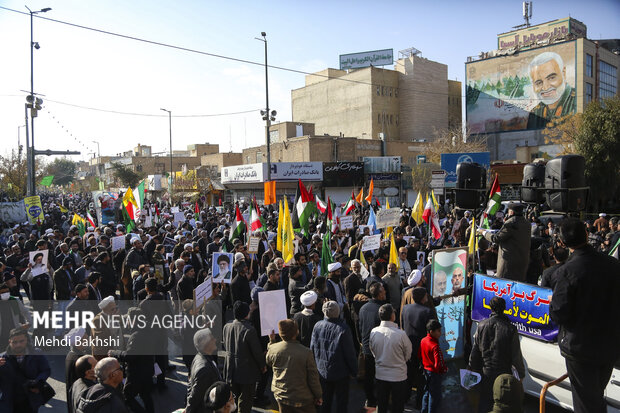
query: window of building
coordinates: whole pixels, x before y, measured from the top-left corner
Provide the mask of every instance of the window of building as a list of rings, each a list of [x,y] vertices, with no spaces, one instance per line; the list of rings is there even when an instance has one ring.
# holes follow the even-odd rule
[[[390,119],[390,124],[393,124],[393,115],[389,115]]]
[[[262,152],[257,152],[256,155],[256,163],[261,163],[262,161]]]
[[[392,96],[392,92],[393,88],[391,86],[389,89],[389,96],[391,97]]]
[[[380,89],[381,91],[380,85],[379,87],[378,85],[376,90],[377,96],[380,96]]]
[[[386,95],[385,86],[382,86],[381,88],[381,92],[382,96],[385,96]]]
[[[142,172],[142,165],[136,165],[136,168],[135,168],[137,172]]]
[[[617,92],[617,68],[601,60],[599,60],[598,68],[599,72],[599,99],[609,98],[614,96]]]
[[[586,76],[591,77],[593,77],[593,56],[588,54],[586,54]]]
[[[593,98],[593,85],[590,83],[586,82],[585,95],[585,104],[587,104],[591,102]]]
[[[164,173],[165,171],[165,164],[163,163],[155,163],[155,173],[160,174]]]
[[[398,97],[399,89],[397,88],[395,88],[394,93],[394,97],[398,98],[396,97]]]

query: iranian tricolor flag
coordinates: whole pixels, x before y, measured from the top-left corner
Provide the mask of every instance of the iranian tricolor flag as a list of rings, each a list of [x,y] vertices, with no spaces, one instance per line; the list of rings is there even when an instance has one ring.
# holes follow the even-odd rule
[[[350,212],[354,210],[355,206],[355,196],[353,190],[352,192],[351,199],[346,203],[343,209],[344,213],[345,216],[349,214]]]
[[[96,227],[94,219],[90,213],[90,211],[87,211],[87,219],[90,225],[94,228]]]
[[[441,232],[436,211],[435,210],[432,198],[428,197],[426,205],[423,214],[423,220],[428,224],[432,231],[433,235],[435,239],[439,239],[441,236]]]
[[[260,218],[260,214],[259,214],[255,204],[253,205],[251,202],[250,207],[250,211],[249,215],[250,219],[250,229],[253,233],[255,231],[259,231],[264,228]]]
[[[296,209],[300,227],[304,233],[308,233],[309,219],[311,215],[312,211],[311,204],[313,201],[301,180],[299,180],[299,192],[300,196],[297,200]]]
[[[133,191],[133,195],[135,200],[134,219],[140,218],[140,215],[146,215],[143,211],[144,200],[145,188],[145,183],[143,180]]]
[[[315,200],[318,211],[322,214],[324,214],[326,210],[327,206],[325,202],[320,199],[318,195],[315,195]]]
[[[240,239],[246,228],[245,222],[242,216],[238,205],[236,205],[236,217],[231,229],[229,239],[232,240],[236,238]]]
[[[501,192],[499,183],[498,179],[498,175],[496,175],[493,182],[489,196],[489,200],[487,206],[481,218],[480,227],[485,228],[489,228],[488,220],[488,216],[494,216],[498,210],[501,205]]]

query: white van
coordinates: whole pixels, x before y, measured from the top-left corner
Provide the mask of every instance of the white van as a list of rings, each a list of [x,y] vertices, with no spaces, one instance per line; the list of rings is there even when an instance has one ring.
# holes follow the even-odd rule
[[[557,343],[550,343],[523,335],[519,335],[520,343],[525,365],[526,375],[523,382],[525,392],[530,395],[539,398],[544,384],[558,378],[567,372],[564,359],[561,355]],[[611,379],[606,388],[605,395],[608,413],[620,413],[620,359],[617,360],[612,373]],[[570,382],[568,378],[557,385],[549,388],[546,394],[546,401],[564,408],[573,410]],[[474,321],[472,327],[472,341],[478,323]]]

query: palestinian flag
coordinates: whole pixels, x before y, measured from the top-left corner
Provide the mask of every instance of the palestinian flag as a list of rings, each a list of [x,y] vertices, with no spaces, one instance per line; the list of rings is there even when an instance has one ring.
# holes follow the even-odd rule
[[[236,205],[236,217],[232,227],[230,233],[229,239],[232,240],[239,237],[240,241],[246,228],[246,224],[243,218],[239,209],[238,205]]]
[[[296,213],[299,226],[293,228],[301,228],[303,233],[308,234],[309,219],[312,213],[312,201],[313,201],[301,180],[299,180],[298,184],[299,198],[296,197],[296,202],[294,210]],[[295,219],[293,216],[293,222]],[[295,222],[292,223],[295,225]]]
[[[318,211],[322,214],[323,214],[326,212],[327,206],[325,202],[320,199],[318,195],[315,195],[315,200]]]
[[[330,232],[328,229],[323,236],[322,248],[321,255],[320,266],[321,264],[321,276],[325,276],[329,273],[328,269],[328,265],[333,262],[333,259],[331,251]]]
[[[92,216],[88,210],[87,213],[86,217],[89,224],[94,228],[96,228],[95,222],[93,217]]]
[[[496,175],[493,182],[489,196],[489,200],[486,208],[481,217],[480,227],[489,229],[488,216],[494,216],[500,207],[501,205],[501,191],[498,179],[498,175]]]
[[[343,209],[344,210],[344,214],[345,216],[347,215],[355,209],[355,196],[353,190],[352,192],[351,199],[346,203]]]

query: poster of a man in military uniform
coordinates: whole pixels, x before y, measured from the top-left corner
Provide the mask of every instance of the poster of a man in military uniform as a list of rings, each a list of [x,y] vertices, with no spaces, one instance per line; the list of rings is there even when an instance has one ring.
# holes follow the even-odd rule
[[[576,106],[575,89],[566,82],[566,68],[560,55],[553,52],[545,52],[536,56],[529,64],[529,72],[533,90],[537,97],[540,101],[531,111],[528,118],[527,129],[533,129],[544,128],[548,122],[575,112]]]

